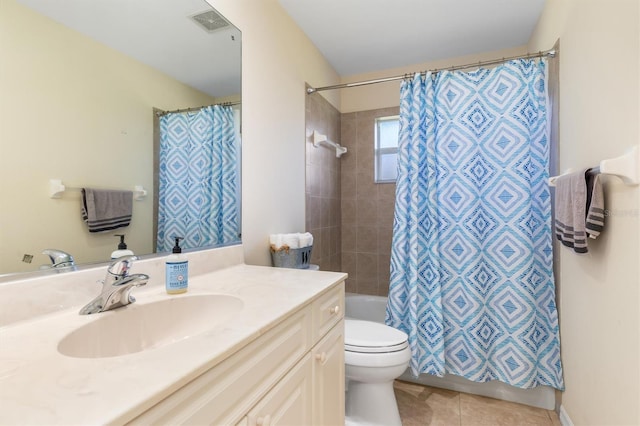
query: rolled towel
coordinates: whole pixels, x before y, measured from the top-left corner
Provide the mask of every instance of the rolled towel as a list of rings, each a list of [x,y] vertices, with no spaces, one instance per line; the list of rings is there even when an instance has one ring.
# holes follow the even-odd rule
[[[281,248],[283,243],[282,240],[282,234],[271,234],[270,237],[270,245],[276,250],[280,249]]]
[[[299,235],[300,246],[301,248],[306,247],[308,247],[313,245],[313,236],[311,233],[307,232]]]
[[[271,234],[269,238],[271,248],[274,250],[280,250],[284,248],[291,249],[296,249],[301,248],[308,247],[313,245],[313,235],[307,232],[305,233],[299,233],[277,234]]]
[[[282,244],[287,246],[291,249],[296,249],[300,248],[299,234],[295,233],[292,233],[288,234],[284,234],[282,238]]]

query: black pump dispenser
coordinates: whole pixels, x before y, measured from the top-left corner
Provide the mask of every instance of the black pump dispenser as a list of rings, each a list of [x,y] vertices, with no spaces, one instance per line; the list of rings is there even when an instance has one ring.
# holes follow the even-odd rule
[[[175,239],[175,245],[172,250],[172,253],[182,253],[182,249],[179,245],[179,241],[183,239],[183,237],[174,237]]]
[[[120,242],[118,245],[118,250],[122,250],[127,249],[127,246],[124,240],[125,239],[125,235],[123,234],[114,234],[114,236],[120,237]]]
[[[111,260],[119,258],[123,256],[130,256],[134,255],[133,251],[129,250],[127,247],[127,245],[124,240],[125,240],[125,235],[123,234],[114,234],[114,236],[119,237],[120,237],[120,241],[116,250],[114,250],[111,254]]]

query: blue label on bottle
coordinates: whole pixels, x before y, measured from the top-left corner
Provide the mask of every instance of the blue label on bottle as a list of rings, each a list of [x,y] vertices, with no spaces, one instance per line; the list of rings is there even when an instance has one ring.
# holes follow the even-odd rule
[[[180,290],[188,288],[188,261],[182,261],[174,263],[168,262],[166,264],[166,290]]]

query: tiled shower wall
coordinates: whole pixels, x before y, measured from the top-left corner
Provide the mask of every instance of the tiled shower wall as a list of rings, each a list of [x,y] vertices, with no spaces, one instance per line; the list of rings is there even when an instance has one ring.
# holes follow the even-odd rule
[[[341,114],[341,144],[348,148],[348,153],[342,157],[341,164],[342,265],[342,271],[349,273],[346,287],[347,291],[355,293],[388,296],[391,245],[394,211],[395,183],[374,183],[374,134],[375,118],[395,115],[399,115],[399,107]]]
[[[340,143],[340,131],[341,117],[339,111],[335,108],[318,93],[306,96],[306,157],[305,200],[306,204],[305,221],[306,230],[314,235],[314,245],[311,258],[311,263],[319,265],[321,270],[334,271],[341,271],[341,225],[340,202],[341,161],[347,157],[346,155],[339,159],[335,155],[335,149],[326,146],[314,147],[311,138],[311,133],[315,130],[327,136],[329,140]]]
[[[391,244],[394,208],[395,184],[390,183],[374,184],[374,134],[375,118],[396,115],[400,112],[398,107],[342,114],[317,93],[306,97],[306,230],[314,235],[314,245],[311,262],[320,265],[321,270],[343,271],[349,274],[345,289],[350,292],[386,296],[388,292]],[[327,135],[329,139],[348,148],[348,152],[339,159],[335,158],[335,150],[327,146],[315,148],[310,139],[313,130]]]

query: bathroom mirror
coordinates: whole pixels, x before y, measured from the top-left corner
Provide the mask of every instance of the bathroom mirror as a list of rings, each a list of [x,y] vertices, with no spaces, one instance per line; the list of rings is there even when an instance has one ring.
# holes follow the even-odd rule
[[[36,271],[51,262],[42,250],[52,248],[70,253],[78,264],[107,262],[120,241],[114,234],[125,234],[128,247],[138,256],[154,253],[154,206],[157,202],[157,167],[154,163],[154,139],[159,130],[154,110],[171,111],[224,103],[233,104],[235,121],[239,121],[241,101],[241,32],[203,0],[0,0],[0,194],[3,206],[0,210],[0,275]],[[134,190],[136,186],[142,187],[141,199],[133,202],[132,220],[128,227],[102,233],[90,233],[80,214],[81,188]],[[57,198],[51,198],[51,179],[60,181],[66,188]],[[238,181],[237,204],[241,200]]]

